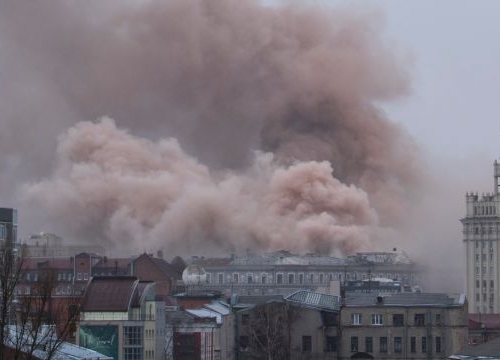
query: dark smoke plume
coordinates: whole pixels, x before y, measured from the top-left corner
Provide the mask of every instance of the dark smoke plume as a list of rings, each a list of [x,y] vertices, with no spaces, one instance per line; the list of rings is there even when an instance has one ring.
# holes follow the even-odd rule
[[[163,2],[48,2],[6,1],[0,3],[0,50],[7,55],[0,58],[1,80],[13,88],[1,91],[2,127],[0,150],[10,172],[2,174],[2,184],[12,184],[13,175],[27,182],[19,192],[31,209],[42,209],[58,230],[82,240],[106,239],[110,244],[152,248],[163,247],[176,251],[224,248],[229,250],[286,248],[299,251],[349,252],[377,247],[376,239],[399,223],[420,178],[413,143],[399,127],[388,121],[374,103],[403,95],[407,89],[407,75],[400,62],[380,37],[381,19],[376,12],[363,13],[353,8],[315,8],[299,4],[267,6],[255,1],[230,1],[174,0]],[[56,135],[61,132],[56,160],[52,158]],[[88,123],[105,115],[114,118]]]

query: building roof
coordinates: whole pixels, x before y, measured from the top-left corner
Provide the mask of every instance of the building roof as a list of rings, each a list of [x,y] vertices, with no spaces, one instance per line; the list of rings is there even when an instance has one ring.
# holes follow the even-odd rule
[[[500,359],[500,338],[496,338],[487,342],[479,344],[474,345],[470,344],[466,345],[466,350],[462,351],[457,354],[450,357],[450,359]]]
[[[21,342],[24,344],[20,351],[30,352],[34,339],[38,345],[33,352],[33,356],[37,359],[48,359],[49,355],[42,345],[52,341],[55,334],[50,328],[52,326],[43,325],[39,333],[35,339],[29,335],[30,331],[22,331],[21,327],[14,325],[8,325],[7,335],[5,339],[5,344],[10,347],[14,347]],[[60,344],[52,355],[51,359],[56,360],[113,360],[113,358],[102,354],[96,351],[89,349],[67,342],[62,342]],[[23,340],[20,342],[21,336]]]
[[[236,266],[280,265],[328,265],[337,266],[357,264],[365,265],[368,264],[391,265],[413,265],[410,259],[403,251],[381,252],[369,252],[357,253],[346,258],[339,258],[318,254],[308,254],[302,255],[294,254],[288,251],[283,250],[261,254],[248,254],[244,256],[234,256],[230,258],[216,258],[192,257],[193,263],[207,268],[214,267],[222,267],[231,265]]]
[[[134,296],[135,291],[139,282],[136,277],[125,276],[107,277],[93,277],[86,289],[83,302],[82,309],[83,312],[123,312],[128,310]]]
[[[165,275],[172,278],[177,279],[181,279],[182,271],[182,269],[179,273],[179,268],[176,266],[174,266],[169,263],[163,259],[159,258],[156,258],[150,254],[144,253],[134,260],[134,264],[137,260],[144,259],[151,261],[155,266],[157,268]]]
[[[67,270],[73,270],[74,264],[71,258],[24,258],[22,264],[22,268],[25,270],[35,270],[43,268],[44,269]]]
[[[131,258],[109,258],[105,256],[105,257],[101,258],[93,267],[93,268],[96,272],[98,269],[120,268],[118,269],[130,267],[129,266],[133,259]]]
[[[193,315],[198,318],[211,318],[215,319],[217,324],[222,324],[222,315],[212,310],[202,308],[200,309],[186,309],[185,311]]]
[[[445,307],[461,305],[465,304],[465,295],[452,295],[440,293],[396,293],[382,296],[372,293],[349,293],[345,299],[345,306],[352,306],[418,306]]]
[[[340,297],[333,295],[319,293],[306,290],[300,290],[287,296],[284,300],[294,303],[296,303],[311,307],[327,310],[339,310],[340,306]]]

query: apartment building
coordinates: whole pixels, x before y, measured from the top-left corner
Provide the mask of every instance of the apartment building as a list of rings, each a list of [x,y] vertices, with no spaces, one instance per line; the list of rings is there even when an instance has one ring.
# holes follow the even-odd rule
[[[444,294],[406,293],[397,293],[384,296],[357,293],[346,296],[340,315],[341,340],[339,346],[339,359],[447,359],[450,355],[460,352],[467,343],[468,335],[467,302],[464,294],[455,296]]]

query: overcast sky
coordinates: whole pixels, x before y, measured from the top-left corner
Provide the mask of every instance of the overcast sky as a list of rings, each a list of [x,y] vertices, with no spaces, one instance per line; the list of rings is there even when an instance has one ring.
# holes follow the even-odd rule
[[[492,192],[492,162],[500,156],[500,42],[499,1],[474,1],[328,0],[310,0],[316,6],[341,4],[355,7],[362,11],[376,11],[384,29],[382,38],[402,58],[411,80],[412,91],[403,97],[381,105],[393,121],[402,125],[413,137],[428,165],[421,169],[432,179],[422,198],[415,200],[414,206],[423,210],[413,222],[411,234],[417,234],[412,247],[427,247],[429,243],[440,245],[441,251],[429,252],[438,258],[449,249],[448,256],[462,258],[462,237],[459,219],[464,215],[465,191]],[[15,185],[26,181],[35,182],[51,174],[57,136],[78,120],[95,120],[96,116],[109,115],[125,126],[138,125],[132,128],[134,135],[147,128],[139,121],[133,121],[134,113],[120,108],[127,108],[127,85],[116,92],[114,87],[123,76],[116,79],[112,77],[121,67],[98,67],[109,62],[105,55],[116,55],[116,59],[135,60],[126,54],[134,54],[133,49],[123,49],[94,29],[106,15],[106,3],[99,10],[102,16],[95,16],[95,6],[74,2],[65,2],[66,6],[51,8],[40,3],[25,4],[13,0],[0,3],[0,64],[0,111],[0,158],[3,171],[0,175],[0,199],[5,206],[21,206],[13,196]],[[85,74],[96,76],[88,61],[102,71],[96,88],[108,90],[116,104],[85,92],[92,87]],[[455,274],[450,290],[460,290],[463,260],[445,265]],[[154,109],[151,104],[162,110],[163,101],[154,101],[157,97],[150,97],[143,110],[140,96],[133,90],[137,113]],[[168,30],[162,17],[146,12],[137,18],[128,17],[151,25],[149,16],[158,21],[157,31]],[[176,34],[184,34],[197,27],[188,24],[184,30],[181,20]],[[179,111],[179,118],[192,116],[190,112]],[[125,76],[125,84],[141,86]],[[161,58],[164,54],[153,47],[151,52]],[[237,22],[237,29],[243,33],[248,30]],[[231,61],[235,52],[229,51],[226,57]],[[435,273],[450,274],[443,268]],[[187,42],[181,35],[179,45]],[[234,132],[244,129],[226,127]],[[260,33],[251,27],[248,33]],[[146,77],[156,83],[156,76]],[[98,42],[91,37],[99,33]],[[137,66],[141,74],[145,66]],[[371,57],[362,52],[363,59]],[[236,22],[230,17],[229,25]],[[159,61],[156,65],[170,63]],[[189,141],[184,144],[189,151]],[[217,131],[223,127],[213,127]]]
[[[405,49],[411,53],[414,60],[412,73],[413,93],[399,102],[386,105],[387,109],[395,120],[402,122],[417,139],[426,153],[436,160],[445,159],[452,161],[461,161],[476,155],[484,156],[484,162],[490,170],[490,163],[500,155],[500,42],[498,38],[500,31],[500,23],[497,18],[500,11],[500,1],[404,1],[384,0],[377,2],[386,14],[386,30],[388,37],[393,38]],[[485,164],[476,164],[482,168]]]
[[[410,72],[412,91],[408,96],[383,105],[392,120],[400,123],[413,135],[428,163],[428,171],[436,176],[434,189],[419,205],[429,214],[426,218],[415,222],[415,227],[422,227],[423,236],[432,237],[435,243],[447,246],[449,250],[438,247],[436,252],[429,252],[431,266],[436,267],[435,274],[444,274],[442,279],[449,287],[449,291],[461,291],[465,269],[460,219],[465,213],[465,191],[489,192],[493,190],[492,162],[500,157],[500,40],[500,23],[497,18],[500,11],[500,1],[411,1],[381,0],[370,2],[358,0],[358,4],[374,6],[385,15],[385,31],[387,41],[394,44],[396,50],[411,59]],[[439,268],[439,258],[457,260]]]

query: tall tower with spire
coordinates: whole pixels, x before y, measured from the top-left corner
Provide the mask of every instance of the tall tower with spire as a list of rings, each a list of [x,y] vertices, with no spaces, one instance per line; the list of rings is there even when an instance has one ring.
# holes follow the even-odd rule
[[[494,188],[492,193],[484,193],[480,196],[476,193],[466,193],[466,216],[460,220],[463,226],[463,239],[466,250],[466,291],[468,299],[470,313],[500,313],[500,293],[499,289],[500,269],[500,187],[500,163],[494,161]]]

